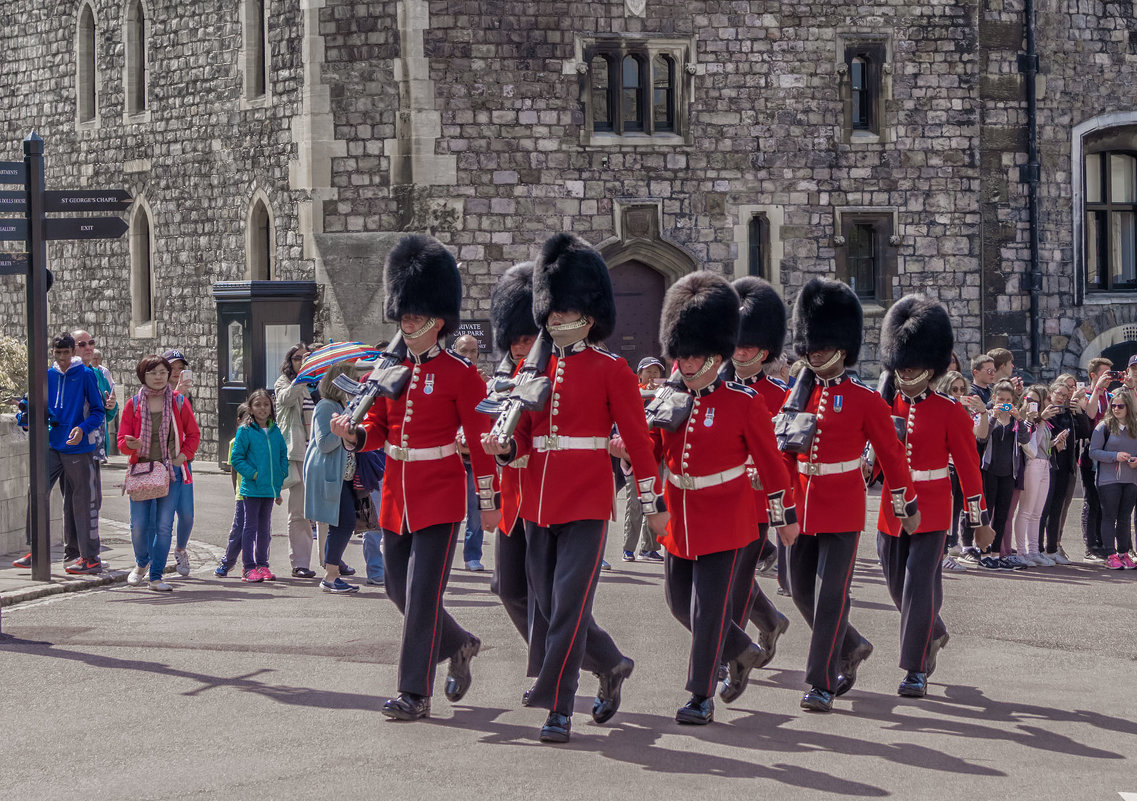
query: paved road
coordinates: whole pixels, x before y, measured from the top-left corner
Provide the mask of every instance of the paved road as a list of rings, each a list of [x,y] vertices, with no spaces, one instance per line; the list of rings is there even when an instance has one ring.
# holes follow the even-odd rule
[[[926,700],[897,698],[898,617],[886,594],[870,537],[862,538],[852,617],[877,648],[854,691],[827,717],[799,711],[806,640],[804,627],[785,597],[774,600],[793,622],[774,660],[736,704],[718,707],[716,725],[681,729],[671,717],[683,701],[687,640],[664,606],[659,565],[616,563],[598,593],[597,616],[637,664],[620,713],[609,726],[594,726],[586,714],[595,679],[583,678],[569,746],[539,745],[534,736],[544,714],[518,706],[525,686],[523,645],[488,589],[490,575],[454,571],[447,600],[452,613],[486,643],[474,664],[475,684],[462,704],[452,706],[438,693],[431,722],[388,723],[377,710],[394,687],[401,620],[382,592],[368,587],[356,597],[332,597],[292,579],[257,585],[214,579],[203,561],[170,597],[123,586],[17,606],[5,612],[5,631],[18,639],[0,645],[4,744],[0,752],[0,786],[10,799],[278,799],[349,795],[389,799],[673,798],[686,794],[710,797],[964,799],[978,798],[1115,799],[1137,788],[1137,701],[1133,700],[1135,573],[1116,574],[1089,567],[1035,569],[1025,573],[948,577],[944,617],[953,633]],[[232,508],[227,476],[200,475],[197,535],[207,544],[221,544]],[[125,521],[125,504],[111,497],[104,513]],[[279,538],[274,566],[283,567],[286,540]],[[348,561],[362,565],[357,540],[350,547]],[[609,542],[610,562],[620,544]]]

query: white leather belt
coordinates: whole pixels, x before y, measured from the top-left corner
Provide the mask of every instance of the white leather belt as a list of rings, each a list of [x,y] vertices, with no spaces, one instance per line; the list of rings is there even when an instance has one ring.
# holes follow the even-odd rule
[[[534,448],[539,452],[570,450],[608,450],[609,441],[607,437],[576,437],[551,435],[553,436],[536,436],[533,441]]]
[[[441,446],[422,448],[408,448],[394,445],[388,441],[384,446],[384,450],[388,456],[398,461],[409,462],[436,460],[457,454],[457,445],[453,443]]]
[[[716,486],[726,483],[745,474],[746,470],[745,465],[740,465],[730,469],[709,475],[697,476],[669,473],[667,477],[669,482],[680,489],[689,490],[698,490]]]
[[[912,481],[929,481],[949,478],[949,473],[948,468],[946,467],[929,470],[910,470]]]
[[[861,465],[861,458],[858,459],[835,463],[813,462],[805,462],[801,464],[799,468],[801,473],[811,476],[818,476],[836,474],[859,470]]]

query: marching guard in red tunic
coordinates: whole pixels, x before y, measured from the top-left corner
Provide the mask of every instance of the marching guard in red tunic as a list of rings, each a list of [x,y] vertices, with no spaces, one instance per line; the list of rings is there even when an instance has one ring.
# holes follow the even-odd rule
[[[902,423],[907,460],[920,500],[920,524],[913,534],[905,530],[889,506],[882,503],[878,520],[878,552],[891,597],[901,614],[901,641],[900,668],[907,672],[897,691],[901,696],[922,697],[927,693],[927,679],[935,669],[937,653],[950,639],[939,613],[942,603],[942,555],[952,512],[952,491],[948,468],[949,457],[954,462],[966,500],[965,509],[980,546],[993,540],[994,532],[987,523],[980,468],[970,414],[956,400],[928,388],[949,368],[954,340],[950,318],[942,305],[921,295],[912,295],[895,302],[885,317],[881,338],[880,358],[886,371],[881,391],[895,419]],[[885,493],[891,485],[886,476]]]
[[[388,454],[378,521],[382,530],[387,592],[405,618],[399,661],[398,696],[385,702],[382,713],[394,719],[413,720],[429,716],[436,662],[450,660],[445,692],[450,701],[460,700],[471,684],[470,662],[480,648],[480,640],[460,627],[442,607],[459,526],[466,515],[466,478],[455,440],[459,426],[472,438],[482,436],[492,421],[474,409],[485,396],[485,385],[475,366],[438,342],[457,327],[461,302],[461,279],[454,258],[440,242],[428,236],[413,235],[403,238],[389,254],[385,267],[386,317],[399,323],[409,353],[403,363],[411,371],[410,380],[397,399],[377,398],[360,426],[354,426],[346,413],[333,418],[333,429],[350,446],[362,451],[382,449]],[[496,507],[496,464],[481,449],[473,448],[471,456],[478,488],[483,529],[494,529],[499,517]]]
[[[752,463],[763,483],[762,507],[769,503],[768,518],[787,542],[793,542],[798,530],[788,474],[774,438],[770,416],[753,390],[718,377],[719,367],[734,353],[739,321],[739,297],[725,278],[705,270],[686,276],[669,289],[663,305],[660,340],[665,354],[675,361],[686,390],[693,398],[688,418],[675,431],[655,429],[651,432],[668,473],[664,494],[671,515],[662,544],[666,547],[665,580],[667,604],[678,621],[693,634],[686,688],[692,696],[676,715],[678,723],[707,724],[714,720],[714,696],[720,659],[728,664],[729,676],[723,691],[723,700],[734,701],[747,686],[749,674],[764,658],[762,649],[751,641],[731,617],[731,584],[744,550],[759,536],[759,514],[747,467]]]
[[[856,363],[863,336],[863,318],[859,300],[846,284],[813,278],[799,292],[793,315],[794,348],[808,363],[787,398],[785,409],[805,413],[804,424],[808,428],[811,414],[816,426],[811,436],[785,437],[785,411],[778,428],[783,441],[798,443],[798,504],[802,533],[789,552],[791,598],[812,629],[805,679],[811,688],[800,701],[803,709],[828,713],[835,697],[853,688],[858,666],[872,653],[872,645],[848,623],[851,582],[859,537],[865,521],[866,494],[861,462],[867,444],[871,444],[892,490],[883,502],[890,504],[907,529],[915,530],[919,523],[915,489],[886,404],[878,394],[847,377],[844,369]]]
[[[719,377],[745,385],[756,393],[756,414],[771,418],[781,409],[787,390],[782,382],[766,374],[765,367],[781,355],[784,344],[787,317],[784,303],[772,286],[763,279],[748,276],[734,281],[732,285],[740,299],[740,325],[737,344],[731,359],[724,364]],[[748,619],[758,628],[758,643],[764,653],[758,668],[768,664],[775,655],[777,640],[789,626],[789,619],[780,612],[763,592],[755,578],[755,569],[769,543],[767,537],[768,525],[765,489],[756,485],[759,537],[740,551],[732,593],[733,616],[737,625],[744,628]],[[784,544],[779,541],[778,554],[784,554]],[[786,498],[785,505],[792,505],[792,498]],[[786,582],[785,575],[779,575],[779,582]],[[784,571],[784,557],[779,560]]]
[[[624,360],[595,345],[612,334],[616,308],[606,263],[596,250],[572,234],[559,234],[545,242],[533,273],[533,309],[536,322],[547,330],[555,346],[544,374],[552,381],[552,392],[543,410],[523,412],[513,438],[505,446],[489,436],[482,437],[484,448],[504,462],[528,456],[528,466],[522,471],[520,516],[525,522],[527,546],[526,562],[533,614],[543,617],[547,630],[544,637],[536,636],[541,626],[530,624],[530,666],[537,666],[536,679],[526,699],[529,705],[550,710],[539,737],[544,742],[568,742],[573,704],[586,644],[618,661],[598,666],[601,686],[592,716],[599,722],[609,719],[619,706],[621,683],[632,673],[633,663],[612,646],[600,648],[597,638],[611,639],[592,619],[592,607],[615,492],[608,447],[612,424],[618,425],[630,456],[639,496],[652,531],[661,537],[666,523],[660,484],[636,378]]]
[[[531,601],[526,573],[526,548],[525,525],[520,513],[522,494],[522,475],[528,463],[528,455],[501,468],[501,519],[498,525],[495,550],[495,568],[491,588],[500,598],[510,619],[527,644],[532,637],[542,641],[546,635],[547,621],[542,615],[531,615]],[[496,350],[504,355],[494,379],[516,377],[536,338],[538,328],[533,317],[532,286],[533,262],[526,262],[510,268],[502,275],[491,293],[491,321]],[[606,632],[591,628],[586,637],[582,668],[604,678],[606,671],[621,664],[624,658]],[[602,722],[615,713],[611,698],[598,697],[593,706]],[[538,663],[529,665],[528,674],[534,678],[541,667]],[[536,632],[531,635],[530,626],[536,627]]]

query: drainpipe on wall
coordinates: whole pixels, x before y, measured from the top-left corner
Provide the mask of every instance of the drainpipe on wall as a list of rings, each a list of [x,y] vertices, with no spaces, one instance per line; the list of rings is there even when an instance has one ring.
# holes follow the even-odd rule
[[[1034,0],[1025,0],[1024,17],[1026,52],[1018,57],[1019,70],[1025,77],[1027,109],[1027,164],[1020,166],[1020,182],[1028,184],[1028,198],[1030,260],[1029,269],[1030,315],[1030,348],[1029,359],[1031,368],[1037,373],[1040,367],[1041,336],[1040,313],[1040,296],[1042,288],[1042,275],[1040,266],[1039,223],[1039,196],[1040,168],[1037,129],[1037,89],[1036,82],[1039,69],[1039,59],[1036,49],[1035,35],[1036,31]]]

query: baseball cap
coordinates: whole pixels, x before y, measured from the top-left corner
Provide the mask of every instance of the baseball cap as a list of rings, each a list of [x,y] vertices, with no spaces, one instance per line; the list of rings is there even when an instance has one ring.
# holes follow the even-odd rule
[[[172,349],[164,352],[162,355],[167,361],[172,362],[180,360],[188,367],[189,361],[180,350]]]
[[[652,357],[646,357],[641,359],[636,369],[637,373],[651,366],[658,366],[662,372],[666,372],[665,366],[658,358]]]

